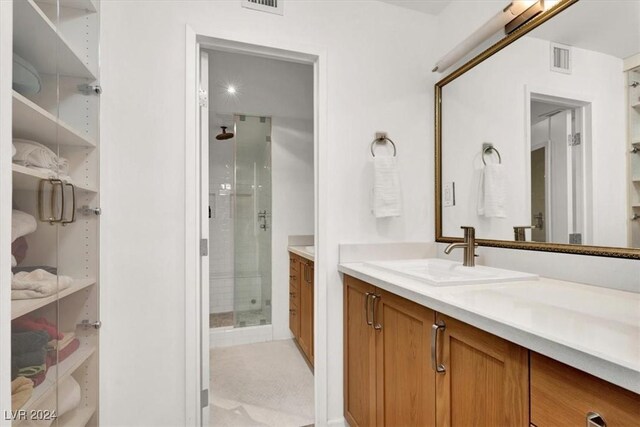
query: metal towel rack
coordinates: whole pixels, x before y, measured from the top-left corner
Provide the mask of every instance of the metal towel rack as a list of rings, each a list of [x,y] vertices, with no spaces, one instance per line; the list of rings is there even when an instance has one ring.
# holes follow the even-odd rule
[[[397,151],[395,143],[389,138],[388,138],[386,133],[384,132],[377,132],[375,138],[372,142],[370,148],[372,156],[375,157],[375,154],[374,149],[376,145],[376,143],[384,143],[389,142],[393,147],[393,157],[396,157],[397,153]]]
[[[484,165],[486,165],[487,164],[485,160],[485,154],[486,154],[492,151],[496,153],[498,157],[499,164],[501,164],[502,163],[501,156],[498,150],[494,147],[492,143],[483,143],[482,156],[482,160]]]

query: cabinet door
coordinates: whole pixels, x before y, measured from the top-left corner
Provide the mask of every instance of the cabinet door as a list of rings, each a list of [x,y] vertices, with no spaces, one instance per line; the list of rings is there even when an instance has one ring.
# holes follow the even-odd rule
[[[373,286],[349,276],[344,277],[345,282],[343,299],[344,315],[343,323],[344,327],[343,337],[344,345],[344,416],[351,427],[376,427],[376,400],[375,331],[367,322],[372,319],[367,306],[368,297],[373,294],[375,290]]]
[[[444,372],[436,374],[437,426],[529,426],[528,377],[528,351],[524,348],[449,317],[437,314],[437,324],[444,324],[444,329],[437,334],[438,344],[435,354],[437,363],[443,365]]]
[[[376,339],[377,424],[381,426],[435,426],[435,374],[430,365],[430,339],[435,313],[430,309],[385,291],[377,290],[374,306],[373,317]]]
[[[313,283],[310,277],[312,277],[312,270],[310,267],[309,262],[305,260],[301,260],[300,265],[301,276],[300,285],[300,325],[299,344],[312,366],[313,364]]]

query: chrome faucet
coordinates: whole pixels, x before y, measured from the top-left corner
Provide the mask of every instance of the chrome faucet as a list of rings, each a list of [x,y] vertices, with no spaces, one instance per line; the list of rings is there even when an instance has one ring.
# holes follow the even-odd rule
[[[466,266],[471,267],[475,266],[475,257],[477,256],[475,253],[475,249],[477,245],[475,242],[475,231],[474,227],[468,226],[463,226],[460,228],[464,230],[464,243],[452,243],[447,246],[444,250],[445,254],[449,254],[453,249],[460,248],[464,248],[464,260],[463,265]]]

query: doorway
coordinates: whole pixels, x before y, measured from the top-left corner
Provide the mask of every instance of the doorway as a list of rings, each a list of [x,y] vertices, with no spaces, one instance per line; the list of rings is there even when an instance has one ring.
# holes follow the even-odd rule
[[[589,213],[587,207],[588,194],[587,177],[589,142],[588,137],[590,130],[585,103],[581,101],[531,94],[530,109],[531,114],[530,129],[530,175],[531,241],[573,244],[586,244],[590,236],[587,227]]]
[[[316,222],[314,65],[240,52],[212,48],[202,50],[200,82],[201,90],[201,120],[201,155],[208,160],[200,165],[202,211],[209,213],[200,226],[209,238],[209,254],[202,258],[202,287],[208,303],[203,311],[208,325],[209,346],[202,349],[203,383],[209,381],[209,425],[306,425],[315,423],[314,375],[293,341],[289,325],[289,260],[287,248],[290,236],[315,236]]]

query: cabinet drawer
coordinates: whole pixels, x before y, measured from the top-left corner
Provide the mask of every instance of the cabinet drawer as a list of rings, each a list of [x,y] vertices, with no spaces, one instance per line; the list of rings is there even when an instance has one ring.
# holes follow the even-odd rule
[[[556,426],[586,426],[587,413],[596,413],[602,417],[608,427],[640,425],[640,396],[632,392],[619,387],[581,371],[531,351],[530,365],[531,369],[531,422],[539,427]]]

